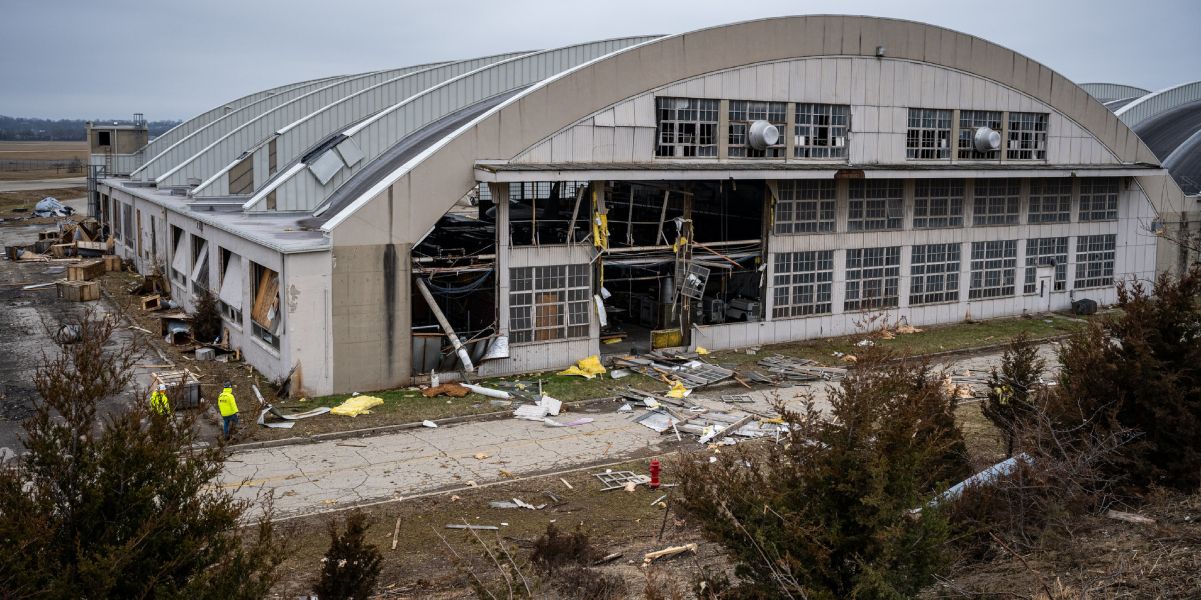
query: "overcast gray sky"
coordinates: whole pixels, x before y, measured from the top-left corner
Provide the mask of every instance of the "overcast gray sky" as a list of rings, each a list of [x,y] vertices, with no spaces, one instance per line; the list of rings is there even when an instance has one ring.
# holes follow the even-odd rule
[[[56,118],[121,118],[141,111],[151,120],[185,118],[253,91],[320,76],[364,71],[508,51],[544,48],[625,35],[682,32],[708,26],[770,16],[813,13],[867,14],[923,21],[974,34],[1021,52],[1078,82],[1113,81],[1155,89],[1201,78],[1201,56],[1195,38],[1201,15],[1200,0],[992,0],[867,0],[823,1],[694,0],[687,2],[643,0],[552,1],[506,0],[488,2],[369,0],[2,0],[0,16],[0,115]]]

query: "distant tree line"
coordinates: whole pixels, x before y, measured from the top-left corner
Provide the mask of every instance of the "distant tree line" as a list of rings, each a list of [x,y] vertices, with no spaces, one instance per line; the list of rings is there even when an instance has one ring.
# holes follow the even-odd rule
[[[86,141],[85,119],[48,119],[13,117],[0,115],[0,141]],[[160,135],[181,122],[177,120],[148,121],[149,135],[153,137]],[[102,123],[111,121],[111,119],[96,119],[92,122]]]

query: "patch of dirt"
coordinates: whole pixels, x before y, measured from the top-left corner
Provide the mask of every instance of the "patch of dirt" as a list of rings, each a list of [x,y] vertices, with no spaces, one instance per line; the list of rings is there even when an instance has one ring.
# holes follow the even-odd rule
[[[499,539],[511,548],[519,565],[527,561],[534,542],[552,521],[562,532],[572,532],[578,526],[589,535],[591,545],[602,555],[621,553],[621,558],[595,568],[604,573],[616,574],[626,581],[629,597],[641,597],[648,578],[642,566],[644,553],[672,546],[698,543],[698,552],[660,560],[651,566],[661,585],[675,583],[688,590],[700,565],[727,572],[730,566],[721,547],[703,540],[699,528],[687,519],[651,503],[671,489],[652,490],[640,485],[633,494],[622,490],[604,491],[590,470],[562,476],[574,487],[569,490],[556,475],[399,501],[363,509],[371,524],[367,538],[383,552],[383,568],[376,591],[381,597],[474,598],[466,576],[454,568],[452,548],[478,576],[491,581],[500,576],[470,532],[445,528],[447,524],[497,525],[500,531],[477,531],[481,539],[494,546]],[[344,520],[345,512],[301,518],[281,524],[294,544],[295,553],[282,567],[283,579],[274,591],[279,598],[291,598],[306,593],[329,543],[326,525],[332,517]],[[532,569],[522,568],[540,590],[536,597],[560,597],[551,586],[553,575],[540,581]],[[490,507],[489,501],[506,501],[516,498],[533,505],[548,505],[539,510]],[[646,461],[637,461],[611,469],[646,472]],[[396,550],[392,550],[392,533],[400,519]],[[554,494],[557,502],[544,493]]]
[[[1184,495],[1164,492],[1152,495],[1145,506],[1124,509],[1156,520],[1154,524],[1129,523],[1099,515],[1080,515],[1068,540],[1020,557],[1000,549],[997,559],[988,562],[960,565],[924,594],[925,598],[958,598],[997,597],[1003,589],[1005,597],[1069,599],[1088,598],[1201,598],[1201,494]]]

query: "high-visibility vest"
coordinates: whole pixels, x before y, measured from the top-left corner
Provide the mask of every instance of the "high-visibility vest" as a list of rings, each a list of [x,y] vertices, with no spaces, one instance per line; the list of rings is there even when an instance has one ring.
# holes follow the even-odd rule
[[[170,404],[166,394],[160,390],[156,390],[152,395],[150,399],[150,405],[152,410],[160,414],[169,414],[171,410]]]
[[[239,413],[235,398],[232,392],[232,388],[224,388],[218,398],[218,406],[221,416],[226,417]]]

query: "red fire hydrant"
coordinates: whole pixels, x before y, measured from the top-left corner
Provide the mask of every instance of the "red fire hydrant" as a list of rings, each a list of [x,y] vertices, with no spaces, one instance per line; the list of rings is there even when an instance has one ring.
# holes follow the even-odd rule
[[[661,465],[659,460],[653,459],[650,463],[650,475],[651,479],[649,485],[650,489],[658,489],[660,486],[660,475]]]

